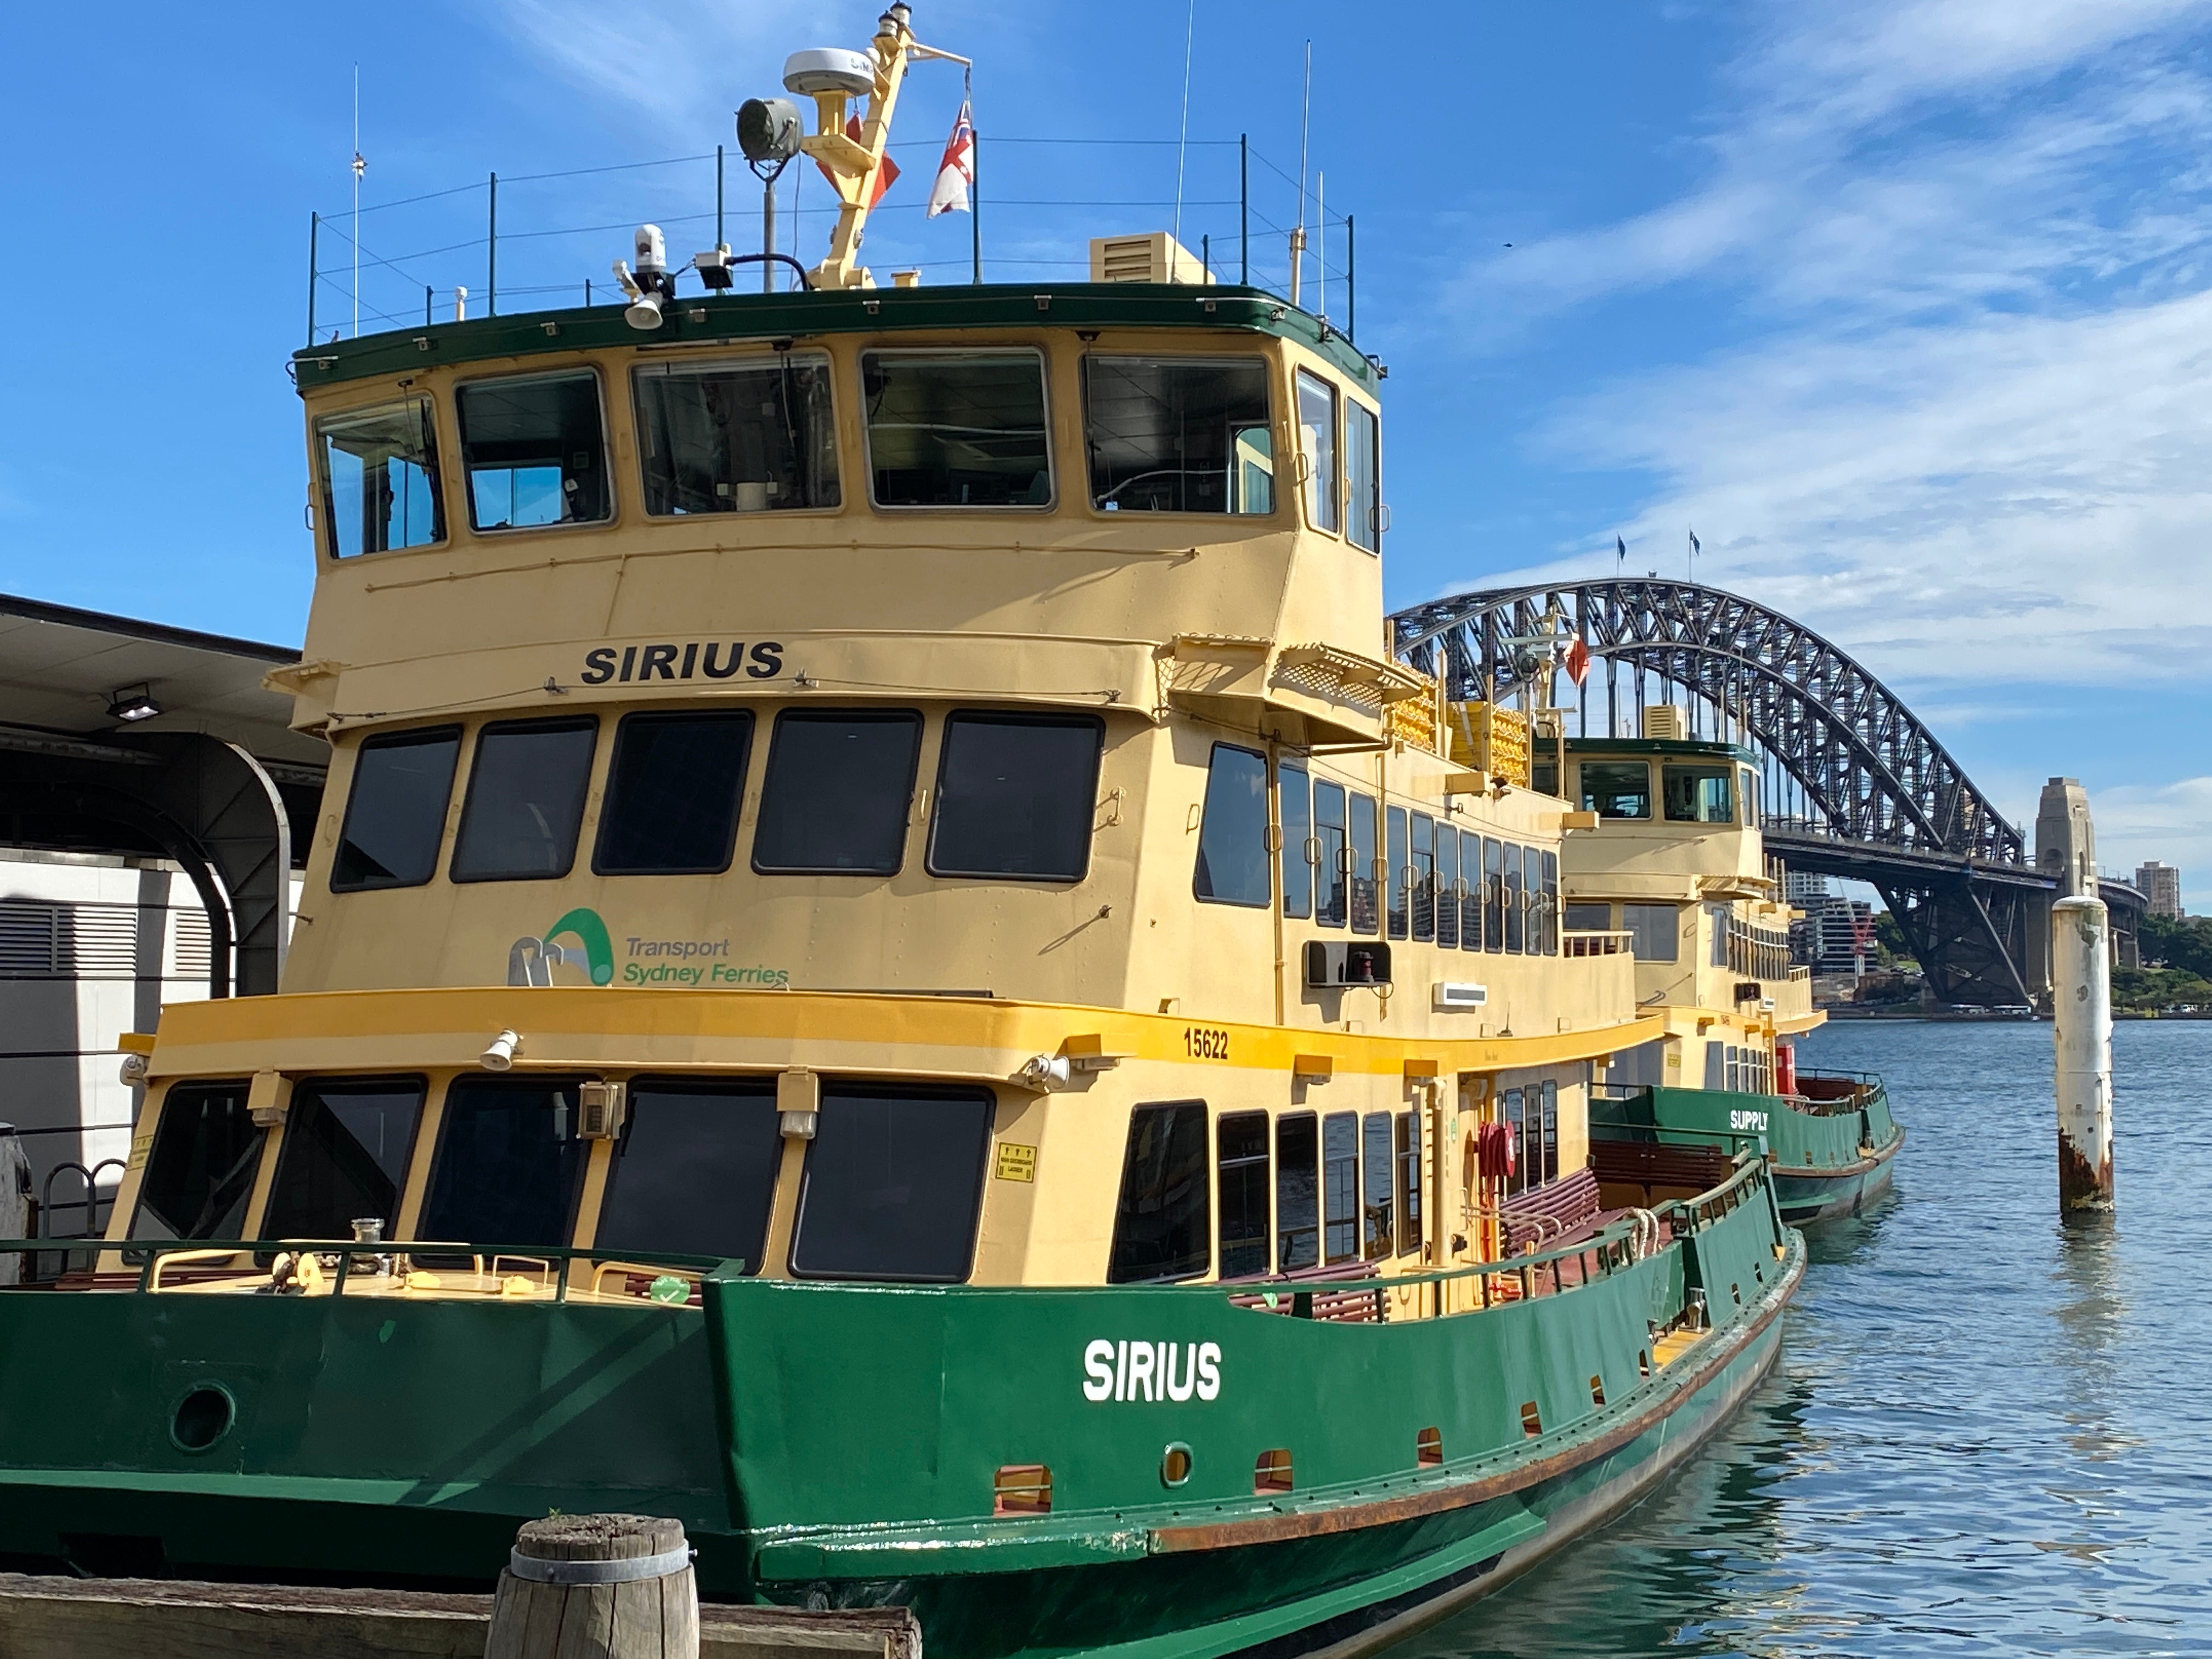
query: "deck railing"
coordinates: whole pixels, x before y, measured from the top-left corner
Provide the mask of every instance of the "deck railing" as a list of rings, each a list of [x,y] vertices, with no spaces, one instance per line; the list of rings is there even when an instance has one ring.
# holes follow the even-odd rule
[[[1567,931],[1562,933],[1562,955],[1571,957],[1630,954],[1633,935],[1626,931]]]

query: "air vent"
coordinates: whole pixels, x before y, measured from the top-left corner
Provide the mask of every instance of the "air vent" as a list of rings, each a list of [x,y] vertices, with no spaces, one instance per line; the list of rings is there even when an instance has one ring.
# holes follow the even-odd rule
[[[1145,234],[1096,238],[1091,240],[1091,280],[1100,283],[1135,283],[1202,285],[1215,280],[1197,255],[1182,247],[1170,233],[1161,232]]]

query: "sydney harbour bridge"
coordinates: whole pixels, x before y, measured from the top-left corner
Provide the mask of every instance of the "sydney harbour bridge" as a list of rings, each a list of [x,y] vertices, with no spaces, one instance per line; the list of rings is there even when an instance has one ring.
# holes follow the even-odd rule
[[[2022,830],[2002,815],[1901,699],[1837,646],[1785,616],[1730,592],[1689,582],[1627,578],[1472,591],[1410,608],[1392,617],[1396,654],[1425,672],[1446,676],[1451,697],[1510,703],[1560,672],[1557,645],[1578,638],[1592,659],[1583,687],[1564,710],[1567,736],[1639,735],[1642,709],[1656,703],[1686,702],[1693,735],[1736,743],[1755,755],[1765,778],[1765,845],[1790,869],[1871,883],[1899,921],[1937,1001],[1984,1006],[2035,1003],[2047,987],[2045,933],[2050,902],[2062,887],[2065,859],[2046,847],[2039,861]],[[2130,961],[2145,896],[2123,882],[2099,880],[2124,959]]]

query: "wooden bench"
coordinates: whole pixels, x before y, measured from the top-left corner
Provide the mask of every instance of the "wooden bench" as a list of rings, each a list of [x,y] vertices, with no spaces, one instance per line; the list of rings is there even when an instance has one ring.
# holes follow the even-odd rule
[[[1593,1139],[1593,1173],[1609,1206],[1633,1205],[1649,1209],[1674,1198],[1698,1195],[1722,1184],[1734,1170],[1729,1153],[1717,1147],[1637,1140]]]
[[[1587,1166],[1543,1185],[1507,1196],[1500,1213],[1504,1226],[1504,1249],[1508,1257],[1522,1253],[1532,1245],[1539,1251],[1583,1231],[1602,1208],[1599,1176]]]
[[[1384,1286],[1374,1262],[1364,1261],[1319,1265],[1266,1278],[1231,1281],[1252,1289],[1237,1291],[1230,1299],[1236,1307],[1261,1309],[1299,1317],[1343,1323],[1372,1323],[1383,1322]]]

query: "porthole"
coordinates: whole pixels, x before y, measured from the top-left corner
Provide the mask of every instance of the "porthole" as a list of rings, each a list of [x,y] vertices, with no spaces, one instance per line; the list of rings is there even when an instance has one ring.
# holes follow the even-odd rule
[[[201,1383],[186,1393],[175,1407],[170,1428],[172,1441],[182,1450],[193,1453],[207,1451],[228,1432],[235,1419],[235,1403],[229,1391],[217,1383]]]
[[[1180,1441],[1168,1443],[1162,1455],[1159,1472],[1163,1484],[1169,1488],[1181,1488],[1190,1480],[1193,1466],[1193,1454],[1188,1444]]]

